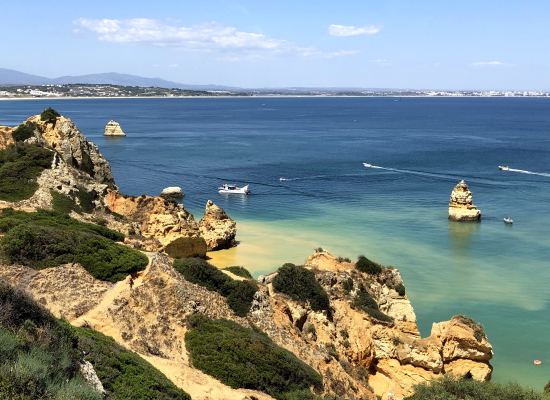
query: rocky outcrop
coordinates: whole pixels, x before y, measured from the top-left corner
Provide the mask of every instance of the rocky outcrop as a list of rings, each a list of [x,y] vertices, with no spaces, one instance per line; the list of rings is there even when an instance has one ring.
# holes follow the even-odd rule
[[[108,395],[107,394],[91,363],[85,360],[81,360],[79,363],[80,372],[86,380],[95,390],[99,392],[104,396]]]
[[[215,205],[211,200],[208,200],[204,216],[199,223],[199,228],[207,244],[208,251],[212,251],[222,249],[227,249],[236,245],[235,237],[237,232],[235,221],[228,217],[224,210]]]
[[[98,183],[107,185],[110,189],[116,189],[110,165],[100,153],[97,146],[91,142],[87,141],[86,137],[79,131],[71,120],[63,116],[52,120],[45,121],[41,121],[40,116],[36,115],[26,120],[37,123],[39,134],[35,137],[26,140],[32,142],[45,143],[59,153],[64,161],[67,165],[78,169],[89,175]]]
[[[168,198],[181,198],[185,196],[182,191],[183,190],[179,187],[170,187],[163,189],[163,190],[159,196],[161,197]]]
[[[142,236],[158,240],[162,247],[155,251],[162,251],[174,258],[199,256],[203,258],[206,254],[207,245],[192,214],[184,209],[182,205],[174,201],[159,197],[141,196],[137,198],[123,195],[117,192],[108,190],[106,201],[111,211],[126,217],[128,221],[138,224]]]
[[[481,211],[476,208],[472,203],[472,194],[464,180],[457,184],[451,194],[449,206],[449,219],[457,221],[479,221],[481,218]]]
[[[119,123],[118,123],[113,120],[111,120],[106,126],[104,136],[126,136],[126,135],[122,130],[120,127]]]
[[[11,144],[14,144],[15,142],[11,134],[12,128],[0,125],[0,150],[5,149]]]

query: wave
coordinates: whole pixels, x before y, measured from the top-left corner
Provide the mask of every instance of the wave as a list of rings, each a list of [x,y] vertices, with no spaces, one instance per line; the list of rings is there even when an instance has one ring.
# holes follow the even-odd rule
[[[509,168],[508,171],[521,173],[533,175],[537,175],[546,177],[550,177],[550,173],[542,173],[529,171],[516,169]]]

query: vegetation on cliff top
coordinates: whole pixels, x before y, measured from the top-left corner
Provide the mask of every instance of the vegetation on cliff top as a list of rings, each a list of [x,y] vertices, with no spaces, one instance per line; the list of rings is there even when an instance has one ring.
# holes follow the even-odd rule
[[[329,310],[330,303],[328,296],[316,279],[314,273],[301,266],[297,266],[291,263],[287,263],[278,269],[277,275],[273,280],[273,288],[277,291],[291,296],[293,300],[305,302],[309,301],[311,307],[314,311],[325,310]]]
[[[444,377],[428,384],[423,384],[415,386],[415,394],[405,399],[410,400],[512,400],[547,400],[550,398],[549,394],[542,393],[531,388],[523,388],[518,383],[510,382],[503,384],[492,382],[480,382],[473,379],[461,379],[457,381],[446,375]]]
[[[0,281],[0,352],[0,398],[17,400],[38,399],[66,399],[99,400],[104,397],[89,385],[79,373],[80,352],[76,348],[77,335],[74,329],[68,322],[58,320],[48,311],[40,306],[24,293]]]
[[[308,389],[313,386],[317,390],[322,390],[322,378],[310,367],[301,361],[293,354],[277,346],[264,334],[245,328],[234,322],[225,319],[211,320],[201,314],[196,314],[190,317],[189,324],[192,329],[185,334],[185,342],[190,355],[193,366],[214,377],[232,388],[242,388],[262,391],[278,399],[285,399],[285,393]]]
[[[41,121],[48,121],[53,120],[61,116],[59,113],[50,107],[49,108],[44,110],[41,114],[40,117]]]
[[[464,315],[459,315],[455,316],[458,317],[461,323],[462,323],[471,328],[474,332],[474,336],[476,340],[481,341],[482,339],[487,337],[485,331],[484,333],[484,329],[483,325],[479,324],[472,319]]]
[[[38,126],[35,122],[28,121],[20,125],[11,132],[13,139],[18,142],[21,142],[34,136],[34,132]]]
[[[253,278],[249,271],[243,267],[241,266],[231,266],[223,269],[226,270],[238,276],[251,279]]]
[[[55,153],[39,145],[31,144],[18,143],[0,151],[0,200],[15,202],[31,198],[38,188],[38,184],[36,180],[43,170],[50,167]]]
[[[0,215],[0,232],[6,233],[0,240],[0,254],[10,263],[18,263],[39,270],[67,263],[78,262],[96,279],[114,282],[125,279],[128,274],[145,269],[148,263],[147,257],[140,252],[116,243],[112,240],[123,240],[124,235],[102,226],[79,222],[66,215],[52,211],[40,210],[35,213],[28,213],[11,209],[3,209]]]
[[[382,267],[378,264],[370,260],[364,256],[360,255],[357,262],[356,263],[355,267],[360,271],[364,272],[371,275],[375,275],[380,273],[381,271],[382,273]]]
[[[209,291],[215,291],[226,298],[228,305],[238,316],[245,317],[250,309],[254,295],[258,289],[257,285],[251,281],[239,281],[233,279],[211,264],[200,258],[183,258],[174,260],[173,268],[184,276],[187,281],[206,287]]]
[[[351,306],[369,314],[372,317],[381,321],[387,322],[391,322],[394,320],[392,318],[380,311],[377,303],[368,292],[365,288],[362,282],[359,287],[356,295],[351,302]]]
[[[93,201],[96,196],[95,192],[87,192],[85,188],[81,186],[77,186],[73,199],[54,190],[50,190],[50,194],[52,195],[52,206],[54,210],[68,215],[72,210],[80,214],[84,212],[87,213],[92,213],[94,209]],[[79,200],[79,204],[75,203],[77,198]]]
[[[97,375],[107,393],[107,400],[127,399],[184,400],[191,400],[190,396],[182,390],[175,386],[167,377],[138,355],[117,344],[113,338],[106,336],[99,332],[85,328],[75,328],[78,336],[78,348],[86,354],[85,359],[93,365]]]

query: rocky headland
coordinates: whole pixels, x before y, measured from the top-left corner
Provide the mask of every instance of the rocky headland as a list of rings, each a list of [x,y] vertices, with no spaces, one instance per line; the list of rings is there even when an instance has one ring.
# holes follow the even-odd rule
[[[456,221],[479,221],[481,218],[481,211],[474,206],[472,202],[472,193],[468,188],[467,184],[463,180],[456,185],[451,194],[449,206],[449,219]]]
[[[288,265],[312,278],[327,302],[319,309],[313,301],[286,294],[276,285],[281,269],[254,282],[249,276],[222,271],[229,280],[217,291],[207,283],[186,279],[180,269],[174,268],[180,257],[205,257],[205,252],[235,246],[236,223],[220,208],[208,200],[203,218],[197,223],[191,213],[173,199],[162,196],[130,196],[119,193],[107,162],[94,144],[88,141],[69,119],[62,116],[44,121],[37,116],[29,118],[30,136],[17,146],[39,144],[51,152],[36,179],[37,190],[27,198],[16,202],[2,201],[1,206],[31,211],[59,208],[60,196],[72,218],[87,222],[122,233],[126,247],[145,250],[149,261],[148,266],[115,281],[102,281],[77,262],[65,263],[44,269],[11,263],[0,264],[0,279],[24,291],[56,316],[66,318],[72,325],[89,327],[111,337],[124,347],[140,355],[196,400],[234,399],[253,400],[274,398],[263,392],[231,387],[193,365],[185,335],[193,329],[189,322],[191,317],[200,314],[214,320],[222,318],[262,334],[278,346],[289,351],[323,378],[323,386],[318,395],[358,399],[373,399],[391,392],[399,398],[413,394],[414,385],[432,381],[450,373],[457,378],[467,374],[480,381],[490,380],[492,348],[481,326],[465,316],[454,316],[448,321],[435,324],[429,337],[422,338],[417,327],[415,312],[407,297],[404,283],[398,270],[371,262],[373,270],[363,270],[355,263],[338,258],[321,249],[314,252],[301,266]],[[462,181],[452,192],[450,209],[481,213],[471,204],[471,193]],[[233,281],[248,282],[253,289],[248,307],[235,312],[235,303],[244,304],[245,291],[228,294],[234,288],[243,288]],[[0,148],[5,148],[14,142],[10,128],[0,127]]]
[[[113,120],[111,120],[111,121],[107,123],[105,130],[104,136],[126,136],[126,135],[122,130],[119,124]]]

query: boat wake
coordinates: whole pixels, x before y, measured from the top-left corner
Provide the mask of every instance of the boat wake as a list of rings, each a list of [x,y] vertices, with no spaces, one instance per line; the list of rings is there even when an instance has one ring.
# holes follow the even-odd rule
[[[507,171],[514,172],[522,173],[526,174],[543,176],[546,177],[550,177],[550,173],[541,173],[529,171],[516,169],[509,168]]]

